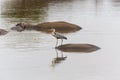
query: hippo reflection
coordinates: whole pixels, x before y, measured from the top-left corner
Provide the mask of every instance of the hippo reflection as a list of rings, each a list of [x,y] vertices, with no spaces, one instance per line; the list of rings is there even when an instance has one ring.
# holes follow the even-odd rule
[[[4,35],[8,33],[9,32],[3,29],[0,29],[0,35]]]
[[[49,29],[53,28],[56,29],[57,32],[64,33],[74,32],[79,30],[82,29],[80,26],[70,23],[62,21],[58,21],[54,22],[46,22],[35,25],[24,23],[20,23],[16,25],[17,26],[10,28],[13,30],[19,31],[20,32],[26,30],[33,30],[45,32],[49,33]]]

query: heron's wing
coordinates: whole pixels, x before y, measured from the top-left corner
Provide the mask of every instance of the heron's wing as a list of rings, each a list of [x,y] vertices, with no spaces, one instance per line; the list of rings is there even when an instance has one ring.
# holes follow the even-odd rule
[[[60,39],[67,39],[65,36],[60,33],[57,32],[56,31],[54,36]]]

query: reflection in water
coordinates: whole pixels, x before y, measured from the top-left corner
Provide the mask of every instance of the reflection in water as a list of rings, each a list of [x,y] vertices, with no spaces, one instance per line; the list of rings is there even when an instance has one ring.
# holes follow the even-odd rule
[[[39,32],[33,32],[35,31],[31,32],[33,31],[29,32],[25,31],[27,32],[13,32],[9,33],[5,39],[4,39],[6,47],[8,47],[12,49],[22,50],[23,51],[28,51],[26,52],[31,51],[35,51],[41,49],[41,47],[44,47],[42,46],[47,45],[45,44],[44,43],[44,39],[48,37],[47,36],[46,34],[43,34]],[[47,43],[47,41],[45,42],[46,43]]]
[[[18,21],[24,22],[24,21],[26,22],[32,20],[33,23],[33,21],[37,21],[41,22],[39,21],[44,21],[44,18],[47,17],[48,6],[50,2],[57,2],[59,1],[53,0],[9,0],[11,1],[7,1],[3,4],[6,6],[2,6],[3,9],[1,13],[2,15],[2,17],[12,18],[16,18],[20,19]],[[69,1],[71,0],[69,0],[61,0],[58,2]]]
[[[50,66],[54,67],[59,64],[63,61],[66,60],[67,56],[63,56],[63,52],[61,50],[59,54],[57,50],[58,49],[55,49],[56,53],[56,57],[52,60],[52,65]],[[60,57],[59,55],[60,53]]]
[[[120,0],[112,0],[112,4],[117,10],[117,7],[119,12],[120,8]]]
[[[47,8],[44,8],[47,6],[48,2],[45,0],[46,1],[36,0],[13,0],[9,1],[6,1],[5,5],[6,4],[7,5],[3,6],[7,8],[3,11],[5,12],[2,12],[2,15],[5,17],[14,18],[18,18],[22,20],[20,21],[24,20],[24,18],[30,19],[33,20],[40,20],[38,21],[44,20],[44,16],[46,15],[45,12]]]
[[[73,7],[74,9],[74,1],[70,0],[5,0],[3,4],[5,5],[1,6],[1,11],[2,17],[13,18],[19,18],[18,22],[19,21],[31,21],[32,19],[32,23],[34,21],[45,21],[45,18],[49,19],[48,18],[48,16],[51,16],[53,19],[55,16],[60,17],[57,15],[62,15],[66,15],[65,14],[70,17],[68,18],[72,17],[72,16],[69,11],[68,9],[69,9],[73,12],[75,12],[76,9],[72,10]],[[119,3],[120,1],[118,0],[105,1],[101,0],[102,1],[98,0],[82,0],[78,1],[80,0],[75,0],[76,4],[75,2],[76,6],[77,4],[81,4],[82,5],[78,6],[79,10],[80,8],[79,13],[80,11],[79,15],[82,14],[80,15],[84,15],[89,12],[90,12],[94,14],[94,13],[98,13],[98,12],[100,13],[102,9],[103,8],[103,11],[102,12],[106,11],[101,5],[106,5],[106,3],[109,3],[108,7],[109,5],[111,8],[115,8],[114,7],[110,5],[119,5]],[[73,4],[69,4],[69,6],[67,3],[70,3],[73,2]],[[91,4],[93,4],[94,2],[94,5],[90,7]],[[54,16],[52,16],[48,14],[52,14]],[[88,10],[90,9],[95,9],[93,10]],[[89,2],[90,4],[88,4]],[[67,6],[65,5],[67,4]],[[60,7],[60,11],[59,9]],[[76,11],[78,12],[78,10]],[[63,13],[64,11],[64,14],[63,14]],[[67,16],[65,16],[63,16],[65,17]],[[61,3],[63,4],[60,4]],[[84,7],[85,6],[87,7]],[[64,8],[61,8],[62,7]],[[94,11],[96,12],[93,12]],[[57,14],[54,14],[55,13]]]

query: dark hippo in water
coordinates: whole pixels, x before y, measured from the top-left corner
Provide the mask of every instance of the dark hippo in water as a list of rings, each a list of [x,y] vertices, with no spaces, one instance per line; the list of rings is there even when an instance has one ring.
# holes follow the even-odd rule
[[[96,51],[100,49],[100,48],[94,45],[88,44],[63,44],[65,45],[61,45],[55,48],[64,52],[82,52],[86,53]]]
[[[0,29],[0,35],[4,35],[8,33],[9,32],[3,29]]]
[[[26,30],[33,30],[45,32],[49,32],[49,29],[53,28],[56,29],[57,32],[64,33],[74,32],[79,30],[82,29],[80,26],[70,23],[62,21],[59,21],[55,22],[46,22],[35,25],[24,23],[20,23],[16,25],[16,26],[11,28],[12,30],[21,31],[19,32]]]
[[[11,30],[15,30],[20,32],[25,30],[25,28],[26,24],[24,23],[19,23],[17,24],[16,25],[16,26],[11,28]]]

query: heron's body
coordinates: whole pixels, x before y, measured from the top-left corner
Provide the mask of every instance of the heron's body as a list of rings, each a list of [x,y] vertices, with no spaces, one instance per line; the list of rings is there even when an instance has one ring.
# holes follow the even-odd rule
[[[61,34],[57,32],[54,32],[54,34],[52,34],[55,38],[60,39],[66,39],[67,41],[67,38]]]
[[[55,29],[50,29],[52,30],[52,34],[57,40],[56,47],[58,43],[58,39],[61,39],[62,40],[61,44],[62,46],[63,39],[66,39],[67,41],[67,37],[66,37],[61,34],[57,32],[55,32]]]

